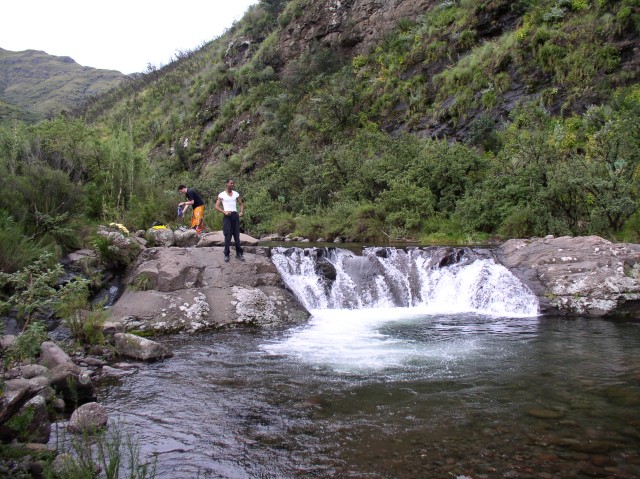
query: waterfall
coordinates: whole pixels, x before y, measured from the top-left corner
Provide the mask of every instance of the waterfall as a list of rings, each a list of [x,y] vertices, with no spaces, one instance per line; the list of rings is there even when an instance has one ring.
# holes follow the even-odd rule
[[[286,284],[309,310],[387,308],[416,308],[427,314],[476,313],[505,317],[510,316],[535,316],[538,312],[538,300],[532,292],[504,267],[494,261],[489,251],[466,248],[449,248],[433,247],[404,250],[384,247],[365,248],[360,256],[349,250],[338,248],[291,248],[279,247],[272,250],[272,259]]]

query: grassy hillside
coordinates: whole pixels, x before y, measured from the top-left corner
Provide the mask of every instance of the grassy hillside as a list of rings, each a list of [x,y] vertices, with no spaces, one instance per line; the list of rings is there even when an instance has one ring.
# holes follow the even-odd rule
[[[80,106],[87,98],[98,95],[118,85],[125,76],[119,72],[80,66],[69,57],[52,56],[40,51],[30,50],[19,52],[11,52],[0,48],[0,100],[34,116],[41,118],[64,111],[70,111]],[[7,110],[3,109],[1,118],[6,118]]]
[[[79,199],[72,210],[48,210],[82,214],[91,219],[123,222],[131,229],[146,228],[154,221],[175,222],[176,186],[182,182],[199,190],[212,203],[228,177],[233,177],[247,202],[244,229],[255,235],[274,231],[330,240],[338,237],[358,241],[413,240],[436,243],[469,242],[547,234],[597,234],[616,239],[640,240],[640,129],[639,39],[640,7],[638,0],[545,0],[541,1],[467,0],[440,2],[402,2],[408,18],[388,6],[360,0],[338,4],[333,15],[324,15],[326,2],[262,0],[225,34],[159,70],[128,78],[120,87],[85,104],[77,118],[58,118],[21,130],[0,133],[8,177],[31,174],[22,165],[38,165],[40,177],[54,176],[66,193],[73,186]],[[220,229],[220,217],[209,207],[206,222],[211,229]],[[12,201],[0,199],[0,208],[11,209]],[[25,212],[19,219],[32,219],[36,212]],[[70,186],[57,176],[60,172],[70,179]]]

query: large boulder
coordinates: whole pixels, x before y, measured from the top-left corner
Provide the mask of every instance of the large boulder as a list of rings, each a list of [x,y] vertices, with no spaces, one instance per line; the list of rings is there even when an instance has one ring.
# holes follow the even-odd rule
[[[276,324],[293,324],[307,319],[310,315],[283,283],[274,264],[270,261],[268,248],[245,247],[244,262],[237,260],[233,253],[230,262],[224,262],[223,247],[202,247],[195,248],[151,248],[143,251],[124,282],[130,286],[111,309],[110,325],[119,324],[126,330],[148,331],[157,334],[182,331],[191,332],[239,324],[251,324],[261,326],[272,326]]]
[[[122,230],[115,226],[109,227],[102,225],[97,228],[96,234],[103,238],[105,243],[101,247],[101,260],[107,263],[108,267],[116,269],[127,265],[135,259],[143,247],[134,237],[128,235],[128,232]]]
[[[581,237],[553,237],[509,240],[500,246],[496,252],[497,259],[533,291],[539,298],[541,312],[602,317],[607,316],[625,316],[640,319],[640,245],[634,244],[614,243],[596,236]]]
[[[40,351],[40,363],[49,369],[52,369],[58,365],[71,362],[71,358],[55,343],[50,341],[46,341],[41,344]]]
[[[3,393],[0,397],[0,426],[12,417],[29,401],[45,389],[45,387],[34,380],[20,379],[5,380]]]
[[[148,246],[162,246],[167,247],[175,245],[175,236],[173,231],[167,227],[153,227],[148,229],[145,236]]]
[[[159,343],[136,335],[125,333],[118,333],[114,335],[115,348],[118,354],[127,357],[144,361],[152,361],[172,357],[173,353],[165,346]]]
[[[25,442],[31,442],[45,444],[49,442],[51,427],[46,400],[39,395],[34,397],[24,404],[16,413],[11,420],[0,426],[0,439],[5,442],[15,439]]]
[[[175,246],[182,247],[189,247],[197,245],[201,239],[197,232],[192,228],[187,229],[178,229],[174,231]]]

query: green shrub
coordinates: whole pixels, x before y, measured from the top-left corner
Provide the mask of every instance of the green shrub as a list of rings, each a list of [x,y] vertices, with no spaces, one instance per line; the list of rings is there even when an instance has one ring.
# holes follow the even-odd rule
[[[64,460],[61,462],[57,477],[72,479],[85,479],[98,477],[106,479],[117,479],[125,477],[129,479],[144,479],[156,477],[157,456],[151,459],[144,458],[141,451],[139,442],[125,429],[126,425],[122,421],[111,425],[105,430],[88,431],[81,434],[58,437],[57,449],[59,453],[64,453]]]
[[[527,208],[516,208],[513,211],[500,225],[498,229],[498,232],[501,236],[509,238],[527,238],[533,236],[535,232],[535,227],[536,219],[533,212]]]
[[[87,345],[104,344],[103,327],[107,317],[107,312],[102,310],[100,305],[96,305],[92,307],[89,303],[89,281],[77,279],[64,285],[59,292],[55,308],[58,315],[69,329],[76,340],[82,344]]]
[[[56,300],[57,291],[55,287],[63,271],[62,265],[58,263],[53,255],[49,253],[44,253],[33,263],[11,274],[0,272],[0,290],[9,291],[10,296],[4,301],[0,300],[0,311],[12,308],[16,309],[18,315],[27,325],[35,313],[53,305]]]
[[[347,234],[350,239],[360,242],[380,241],[384,233],[383,228],[386,215],[384,209],[377,205],[364,203],[355,207],[348,220],[348,225]]]
[[[9,357],[13,360],[19,362],[28,361],[32,362],[39,355],[41,343],[48,339],[44,323],[40,321],[32,321],[23,332],[19,334],[9,351]]]
[[[39,243],[35,241],[30,237],[25,236],[21,227],[6,211],[0,210],[0,271],[7,273],[13,273],[25,267],[33,262],[50,248],[46,248]]]
[[[117,271],[125,269],[128,266],[137,258],[140,248],[137,244],[131,243],[125,247],[119,247],[115,244],[114,240],[110,237],[99,235],[93,242],[93,246],[97,251],[101,261],[108,269]]]
[[[272,225],[273,231],[279,235],[284,236],[295,231],[296,227],[296,221],[291,213],[283,213],[277,217],[272,221]]]
[[[29,404],[27,407],[23,407],[19,412],[11,417],[3,426],[9,429],[13,438],[18,441],[23,442],[30,442],[31,438],[30,435],[30,431],[35,412],[35,406]]]

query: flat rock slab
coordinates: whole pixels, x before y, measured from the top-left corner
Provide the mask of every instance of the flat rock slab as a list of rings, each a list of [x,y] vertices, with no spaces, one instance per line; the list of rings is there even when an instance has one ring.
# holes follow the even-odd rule
[[[233,253],[229,262],[224,262],[223,247],[199,247],[190,248],[168,247],[148,248],[142,252],[125,280],[127,290],[111,309],[110,323],[120,325],[126,330],[144,331],[159,334],[178,332],[193,332],[233,325],[244,324],[263,326],[274,326],[298,323],[307,319],[310,314],[286,288],[269,257],[267,248],[245,247],[244,262],[238,260]]]
[[[216,231],[214,232],[206,233],[202,235],[197,245],[199,247],[224,246],[224,236],[222,231]],[[248,235],[241,233],[240,236],[240,242],[241,246],[255,246],[259,244],[259,240]],[[232,238],[231,242],[232,246],[232,254],[235,254],[235,242]]]
[[[601,317],[606,316],[622,316],[640,319],[640,244],[614,243],[597,236],[585,237],[553,237],[510,240],[501,245],[496,252],[497,259],[530,288],[538,296],[542,313],[559,313],[563,314]]]

